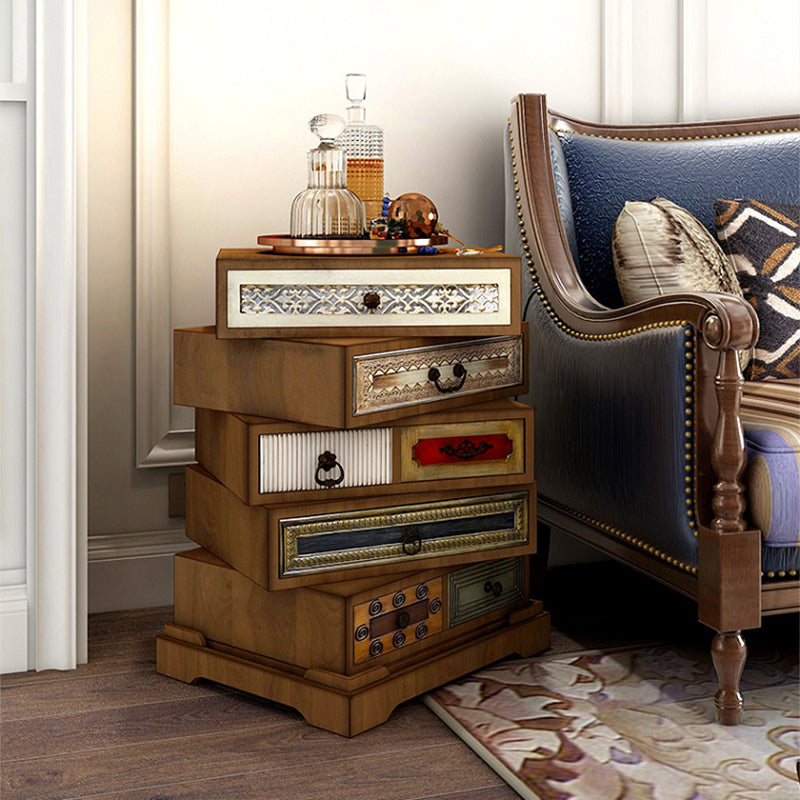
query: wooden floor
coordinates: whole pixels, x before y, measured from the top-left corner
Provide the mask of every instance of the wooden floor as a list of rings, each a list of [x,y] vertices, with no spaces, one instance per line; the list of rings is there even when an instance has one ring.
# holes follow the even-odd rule
[[[187,685],[155,674],[154,637],[171,617],[171,608],[95,614],[89,620],[90,662],[71,672],[21,673],[0,678],[0,797],[4,800],[66,800],[73,798],[114,798],[118,800],[513,800],[519,798],[418,700],[400,706],[386,724],[349,740],[306,725],[297,712],[209,683]],[[557,584],[548,600],[561,608],[551,652],[590,647],[611,639],[619,642],[655,638],[659,631],[645,631],[635,616],[622,623],[610,621],[605,603],[587,602],[595,594],[577,592],[571,578]],[[671,592],[666,594],[672,624],[685,618],[692,625],[693,606]],[[659,592],[654,583],[643,581],[641,592]],[[604,580],[607,593],[621,582]],[[652,598],[639,597],[652,611]],[[626,572],[624,578],[635,581],[637,576]]]

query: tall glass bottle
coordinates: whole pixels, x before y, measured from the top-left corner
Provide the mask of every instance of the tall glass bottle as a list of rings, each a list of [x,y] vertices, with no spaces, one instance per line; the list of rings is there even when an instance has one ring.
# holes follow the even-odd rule
[[[346,110],[346,125],[337,142],[345,150],[347,161],[347,188],[354,192],[364,203],[367,221],[381,216],[384,174],[383,141],[383,130],[376,125],[368,124],[365,120],[366,112],[363,105],[366,95],[366,75],[358,73],[346,74],[346,94],[350,104]]]
[[[290,213],[290,236],[294,238],[363,238],[366,234],[364,208],[360,199],[351,191],[346,188],[346,162],[344,150],[335,143],[336,137],[340,135],[344,127],[344,121],[339,115],[322,114],[314,117],[309,123],[310,130],[320,138],[320,144],[308,152],[308,187],[294,198]]]

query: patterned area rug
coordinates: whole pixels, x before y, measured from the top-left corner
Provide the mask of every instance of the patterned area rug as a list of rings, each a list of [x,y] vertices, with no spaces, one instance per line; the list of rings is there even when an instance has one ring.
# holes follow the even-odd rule
[[[423,701],[522,797],[553,800],[799,800],[798,765],[800,758],[800,700],[797,653],[761,652],[750,654],[742,683],[746,706],[742,724],[731,728],[715,723],[713,697],[718,687],[709,656],[698,649],[649,644],[603,651],[592,650],[501,662],[430,693]]]

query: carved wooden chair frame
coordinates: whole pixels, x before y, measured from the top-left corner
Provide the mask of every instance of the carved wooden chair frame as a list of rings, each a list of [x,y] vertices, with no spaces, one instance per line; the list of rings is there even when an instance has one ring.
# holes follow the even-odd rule
[[[586,135],[630,139],[678,139],[716,137],[800,128],[800,118],[792,116],[701,124],[618,126],[587,123],[548,111],[544,95],[519,95],[514,101],[509,122],[510,176],[523,257],[532,276],[534,289],[557,325],[579,337],[592,340],[615,337],[660,325],[689,324],[694,331],[696,352],[695,374],[696,478],[697,507],[707,509],[707,518],[698,520],[698,565],[689,571],[651,548],[639,547],[631,537],[576,514],[539,496],[539,519],[546,526],[558,527],[698,601],[698,619],[716,631],[711,653],[721,686],[715,698],[720,723],[738,723],[742,704],[739,682],[747,655],[741,630],[760,627],[762,615],[800,609],[800,586],[796,577],[764,582],[761,570],[761,532],[749,529],[743,517],[745,505],[740,479],[747,460],[740,412],[744,382],[736,351],[751,347],[758,336],[758,321],[750,304],[718,294],[687,294],[666,296],[613,310],[596,302],[585,290],[574,264],[561,221],[548,143],[548,129],[567,130]]]

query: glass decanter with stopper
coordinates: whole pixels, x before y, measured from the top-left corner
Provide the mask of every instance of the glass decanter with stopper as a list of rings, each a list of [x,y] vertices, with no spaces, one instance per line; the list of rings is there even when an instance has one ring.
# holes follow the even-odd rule
[[[350,104],[346,110],[346,125],[337,142],[344,148],[347,159],[347,187],[357,195],[364,202],[367,221],[381,216],[384,187],[384,163],[383,150],[384,138],[382,128],[365,122],[366,112],[363,105],[366,95],[366,75],[359,73],[346,74],[346,95]]]
[[[335,141],[344,128],[344,118],[333,114],[319,114],[309,121],[309,129],[320,138],[319,146],[308,151],[308,188],[297,195],[293,200],[290,213],[290,234],[291,238],[353,239],[364,238],[366,234],[366,222],[363,204],[357,195],[346,187],[346,165],[345,152]]]

